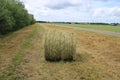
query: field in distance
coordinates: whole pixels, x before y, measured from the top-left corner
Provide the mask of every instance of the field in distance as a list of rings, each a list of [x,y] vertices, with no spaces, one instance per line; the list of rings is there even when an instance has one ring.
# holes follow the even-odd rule
[[[60,25],[72,27],[76,27],[85,28],[91,29],[102,30],[116,32],[120,32],[120,26],[116,26],[108,25],[104,25],[90,24],[58,24]]]

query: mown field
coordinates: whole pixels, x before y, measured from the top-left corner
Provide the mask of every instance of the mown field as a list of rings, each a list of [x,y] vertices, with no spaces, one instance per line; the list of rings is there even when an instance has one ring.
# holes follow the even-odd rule
[[[10,34],[9,35],[2,38],[0,38],[0,80],[119,80],[120,78],[120,38],[118,37],[107,36],[102,34],[99,34],[91,32],[73,29],[69,28],[59,27],[55,25],[51,24],[35,24],[28,27],[26,27],[20,30]],[[49,62],[45,60],[44,55],[45,54],[44,47],[44,36],[46,32],[51,29],[54,29],[74,32],[76,37],[77,43],[76,52],[76,56],[75,61],[71,62],[66,62],[62,61],[58,62]]]
[[[120,32],[120,26],[116,26],[106,25],[99,25],[93,24],[95,25],[89,24],[58,24],[60,25],[72,27],[76,27],[85,28],[91,29],[102,30],[116,32]]]

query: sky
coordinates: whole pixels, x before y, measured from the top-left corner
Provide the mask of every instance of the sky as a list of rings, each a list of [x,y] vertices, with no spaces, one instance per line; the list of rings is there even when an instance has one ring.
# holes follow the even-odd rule
[[[111,23],[115,22],[116,23],[120,23],[120,0],[19,0],[22,1],[29,13],[33,14],[36,20],[39,21],[57,21],[74,22],[98,22]]]

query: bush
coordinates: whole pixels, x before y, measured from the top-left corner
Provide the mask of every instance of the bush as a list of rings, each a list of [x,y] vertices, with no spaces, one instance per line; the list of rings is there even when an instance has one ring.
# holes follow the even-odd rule
[[[8,9],[1,8],[0,11],[0,34],[5,34],[9,32],[11,29],[12,31],[12,29],[15,24],[15,22],[12,16],[11,15],[10,11],[6,10]]]
[[[34,19],[33,15],[29,14],[22,3],[18,0],[0,0],[0,34],[6,34],[6,33],[14,31],[22,28],[28,25],[30,25],[34,23],[35,23],[35,19]]]

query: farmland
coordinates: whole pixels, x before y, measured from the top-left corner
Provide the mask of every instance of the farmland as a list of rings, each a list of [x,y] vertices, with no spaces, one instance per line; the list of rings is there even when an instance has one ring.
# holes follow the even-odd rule
[[[116,26],[108,25],[102,25],[92,24],[94,25],[90,24],[59,24],[59,25],[73,27],[77,27],[84,28],[93,29],[100,30],[109,31],[116,32],[120,32],[120,26]]]
[[[60,27],[53,24],[37,24],[39,23],[26,27],[18,31],[12,33],[2,38],[0,38],[0,80],[119,80],[120,78],[120,38],[118,37],[114,37],[87,31],[82,30],[78,30],[70,28]],[[51,29],[55,29],[58,30],[74,32],[76,34],[75,36],[77,41],[76,52],[76,56],[75,61],[71,62],[66,62],[62,61],[56,62],[52,62],[46,61],[44,56],[45,52],[44,45],[44,36],[46,32]],[[113,29],[109,29],[112,31],[119,32],[119,31],[120,30],[116,31]]]

